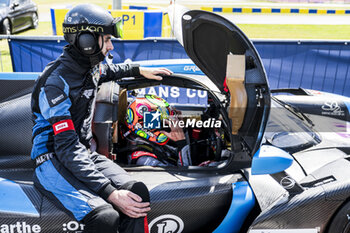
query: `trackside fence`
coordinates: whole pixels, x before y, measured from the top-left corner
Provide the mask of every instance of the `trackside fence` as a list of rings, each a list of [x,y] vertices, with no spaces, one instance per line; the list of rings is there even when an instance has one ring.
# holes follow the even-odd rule
[[[347,41],[320,41],[298,40],[253,40],[253,41],[262,59],[272,89],[279,88],[298,88],[300,87],[313,89],[350,96],[350,48]],[[62,37],[57,36],[43,37],[34,37],[10,36],[8,40],[12,62],[14,72],[41,72],[48,63],[56,58],[62,51],[62,47],[67,44]],[[114,58],[113,62],[118,63],[125,62],[128,58],[132,61],[138,61],[162,59],[177,59],[188,58],[182,46],[175,39],[151,38],[141,40],[113,40],[114,48],[113,54]]]

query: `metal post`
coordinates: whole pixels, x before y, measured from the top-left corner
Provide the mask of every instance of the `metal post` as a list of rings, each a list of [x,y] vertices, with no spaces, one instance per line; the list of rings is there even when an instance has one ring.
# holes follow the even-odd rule
[[[122,0],[113,0],[112,9],[115,9],[113,10],[118,9],[122,9]]]

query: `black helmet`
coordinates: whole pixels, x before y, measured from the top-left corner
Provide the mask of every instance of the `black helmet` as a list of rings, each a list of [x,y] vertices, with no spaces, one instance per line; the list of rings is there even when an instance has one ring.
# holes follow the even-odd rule
[[[98,43],[98,39],[100,35],[110,34],[117,38],[122,38],[122,26],[120,18],[113,18],[111,14],[106,10],[96,5],[90,4],[80,4],[71,9],[66,15],[63,24],[63,32],[65,40],[71,45],[75,47],[82,53],[85,55],[90,56],[98,55],[101,51]]]

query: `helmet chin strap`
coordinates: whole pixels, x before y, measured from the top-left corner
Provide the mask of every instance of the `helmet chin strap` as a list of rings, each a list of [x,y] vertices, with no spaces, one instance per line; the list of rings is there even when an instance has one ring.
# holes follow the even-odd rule
[[[91,65],[91,67],[95,66],[96,65],[105,59],[105,57],[102,52],[101,49],[98,53],[90,56],[89,57]]]

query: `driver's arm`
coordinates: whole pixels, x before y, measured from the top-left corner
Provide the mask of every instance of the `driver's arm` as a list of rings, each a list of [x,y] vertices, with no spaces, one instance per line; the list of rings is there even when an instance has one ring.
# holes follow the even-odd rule
[[[179,125],[170,124],[170,132],[162,131],[160,132],[164,134],[168,137],[168,138],[175,142],[176,146],[177,146],[178,156],[178,166],[187,166],[192,165],[191,159],[190,148],[186,140],[186,137],[183,129],[179,127]],[[178,121],[178,117],[171,117],[172,118],[170,120],[174,121]]]
[[[100,82],[102,82],[115,81],[124,77],[136,77],[141,75],[148,79],[161,80],[162,80],[162,77],[158,75],[171,75],[172,73],[171,71],[165,68],[153,68],[141,67],[137,64],[100,64],[100,71],[101,77]]]
[[[185,139],[180,141],[175,142],[177,146],[178,152],[178,166],[188,166],[192,165],[191,158],[190,150],[190,146],[187,143]]]

